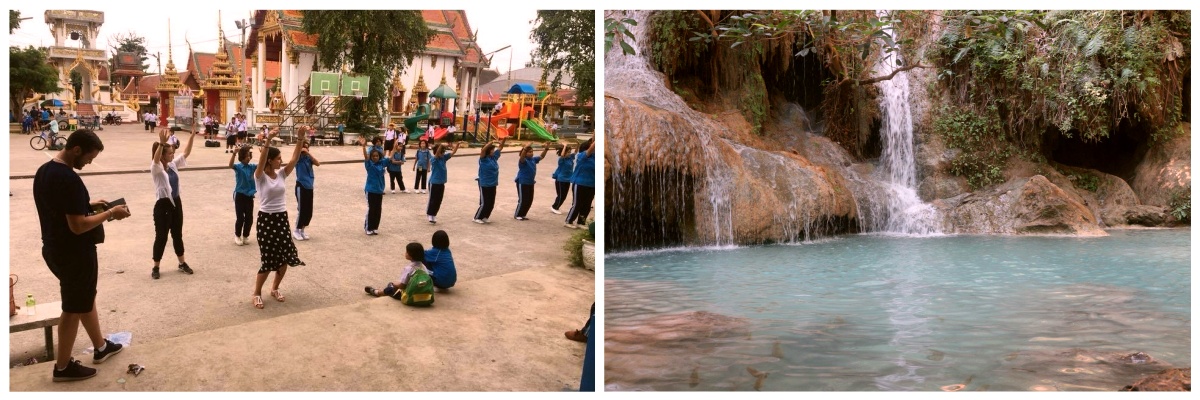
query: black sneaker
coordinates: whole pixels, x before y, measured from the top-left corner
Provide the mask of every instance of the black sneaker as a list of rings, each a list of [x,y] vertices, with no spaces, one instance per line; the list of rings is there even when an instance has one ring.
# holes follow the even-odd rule
[[[153,279],[159,279],[160,277],[159,268],[157,267],[153,267],[151,276],[152,276]]]
[[[378,297],[375,292],[375,290],[373,287],[369,286],[365,286],[365,292],[370,295]]]
[[[86,379],[93,377],[97,374],[97,370],[95,369],[83,366],[81,362],[72,358],[65,369],[61,371],[58,370],[52,366],[53,372],[53,382],[59,382],[74,381]]]
[[[105,338],[106,345],[104,351],[96,351],[93,356],[93,363],[98,364],[102,363],[106,360],[111,356],[117,354],[123,350],[123,346],[112,342]]]
[[[194,271],[186,264],[188,263],[180,263],[178,267],[180,271],[190,275],[194,273]]]

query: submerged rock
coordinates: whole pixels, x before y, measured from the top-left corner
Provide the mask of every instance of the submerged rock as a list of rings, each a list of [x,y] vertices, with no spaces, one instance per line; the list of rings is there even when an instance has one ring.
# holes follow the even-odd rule
[[[1107,234],[1097,226],[1096,218],[1090,209],[1041,175],[1036,175],[1030,178],[1011,181],[1002,185],[963,196],[944,203],[949,209],[944,211],[946,233],[975,234],[1061,235],[1102,236]]]
[[[1190,367],[1188,368],[1175,368],[1169,369],[1139,380],[1135,383],[1122,388],[1121,391],[1190,391]]]

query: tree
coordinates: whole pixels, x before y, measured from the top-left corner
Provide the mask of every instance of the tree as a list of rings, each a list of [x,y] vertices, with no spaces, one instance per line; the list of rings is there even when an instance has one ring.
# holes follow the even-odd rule
[[[83,88],[83,77],[81,73],[77,70],[72,70],[70,73],[70,80],[72,87],[74,91],[74,100],[78,101],[81,97],[81,92]]]
[[[116,71],[117,52],[132,52],[137,54],[141,63],[141,70],[145,71],[149,69],[148,58],[148,52],[145,46],[146,41],[145,37],[137,35],[134,31],[130,31],[124,34],[115,34],[110,37],[110,41],[118,44],[111,47],[113,55],[109,62],[111,66],[110,71]],[[113,77],[113,83],[122,87],[126,85],[131,78],[126,76],[122,82]]]
[[[423,51],[435,32],[426,25],[420,11],[409,10],[305,10],[302,28],[305,33],[317,35],[318,62],[324,70],[338,70],[347,65],[352,74],[370,76],[370,88],[367,97],[361,100],[352,98],[341,100],[348,103],[345,117],[347,129],[369,132],[375,131],[367,121],[379,117],[388,93],[387,86],[391,81],[391,75],[394,70],[403,71]]]
[[[595,10],[539,10],[537,18],[534,22],[536,26],[530,36],[538,45],[533,54],[535,62],[544,66],[545,74],[553,74],[551,87],[561,87],[563,74],[569,74],[572,83],[566,86],[573,86],[576,91],[577,104],[584,104],[594,100],[595,90]]]
[[[20,11],[16,10],[10,10],[10,34],[12,34],[15,30],[19,29],[22,20]]]
[[[15,46],[10,48],[10,73],[9,77],[10,85],[10,111],[19,116],[25,99],[35,94],[55,93],[59,91],[58,84],[58,73],[47,61],[46,54],[40,50],[30,46],[23,50]]]

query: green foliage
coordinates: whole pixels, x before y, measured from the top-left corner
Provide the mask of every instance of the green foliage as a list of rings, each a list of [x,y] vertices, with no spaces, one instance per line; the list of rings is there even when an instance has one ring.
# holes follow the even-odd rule
[[[753,74],[748,77],[748,82],[744,84],[741,98],[738,105],[743,115],[752,126],[752,132],[756,134],[761,134],[763,126],[766,120],[768,103],[766,86],[761,74]]]
[[[1179,221],[1183,223],[1190,223],[1190,184],[1187,187],[1179,188],[1172,193],[1168,207],[1170,213]]]
[[[628,18],[619,19],[614,17],[605,16],[605,53],[609,52],[614,44],[621,46],[622,53],[626,55],[635,55],[636,51],[628,42],[634,42],[633,36],[629,29],[629,27],[638,25],[635,20]],[[612,11],[615,13],[624,13],[624,11]]]
[[[1089,173],[1082,173],[1078,174],[1072,173],[1070,174],[1066,174],[1068,180],[1072,181],[1075,187],[1089,191],[1094,192],[1099,188],[1100,182],[1099,177]]]
[[[650,49],[649,55],[652,62],[658,70],[670,77],[682,70],[693,69],[701,64],[703,55],[709,51],[710,44],[696,39],[695,35],[699,34],[704,28],[704,23],[695,11],[685,10],[664,10],[652,14],[648,23],[648,45]]]
[[[10,10],[10,35],[14,33],[20,26],[21,22],[20,11],[16,10]]]
[[[570,265],[577,267],[584,267],[583,261],[582,246],[583,241],[586,240],[594,243],[594,227],[591,227],[587,230],[579,230],[571,235],[564,244],[563,248],[568,254],[568,261]]]
[[[46,54],[41,50],[29,46],[22,50],[17,47],[10,47],[10,54],[9,58],[10,68],[9,80],[10,84],[9,100],[10,110],[15,115],[19,115],[25,99],[37,94],[55,93],[59,91],[58,84],[58,73],[47,61]]]
[[[1109,131],[1123,119],[1144,120],[1157,129],[1172,128],[1180,123],[1182,84],[1188,64],[1190,13],[1184,11],[949,11],[943,17],[946,27],[929,57],[941,68],[939,75],[953,96],[946,101],[955,104],[969,104],[978,108],[996,107],[1009,141],[1025,149],[1035,150],[1040,147],[1042,133],[1051,127],[1067,136],[1080,135],[1084,141],[1101,141],[1108,137]]]
[[[1012,153],[1001,132],[995,108],[990,108],[981,113],[974,112],[968,108],[957,108],[944,105],[935,112],[933,123],[934,132],[944,138],[948,146],[962,150],[950,163],[950,173],[967,179],[972,190],[1004,182],[1003,171]]]
[[[533,61],[544,68],[547,74],[553,74],[550,85],[557,88],[564,85],[563,76],[569,74],[572,82],[565,84],[576,89],[577,104],[584,104],[594,100],[595,88],[595,10],[538,10],[535,26],[529,37],[538,45],[533,54]]]
[[[304,10],[303,29],[305,33],[317,35],[318,61],[323,70],[339,70],[348,65],[352,74],[370,76],[370,86],[366,97],[360,100],[353,98],[342,99],[347,131],[374,132],[372,121],[379,121],[394,70],[402,72],[414,59],[424,51],[429,40],[433,37],[434,31],[427,26],[419,11],[407,10]]]

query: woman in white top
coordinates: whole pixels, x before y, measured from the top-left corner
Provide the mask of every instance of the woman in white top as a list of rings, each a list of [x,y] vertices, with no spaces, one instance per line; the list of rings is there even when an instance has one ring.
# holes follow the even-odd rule
[[[291,174],[299,158],[301,146],[295,146],[293,154],[286,167],[281,168],[282,160],[280,149],[269,146],[271,140],[277,133],[272,132],[263,142],[260,152],[260,160],[254,173],[257,194],[259,194],[260,204],[256,228],[260,254],[261,265],[257,275],[253,297],[253,305],[259,309],[265,308],[261,296],[261,290],[270,272],[275,270],[275,276],[270,294],[277,301],[282,302],[286,299],[279,291],[279,286],[289,266],[305,265],[298,257],[296,248],[292,239],[288,215],[286,209],[286,193],[285,178]],[[307,128],[301,128],[297,131],[302,135]]]
[[[174,250],[179,262],[178,269],[187,274],[194,274],[192,270],[185,261],[182,234],[183,213],[180,197],[178,168],[184,167],[191,150],[195,134],[189,135],[183,154],[176,157],[176,148],[168,143],[169,132],[164,130],[159,132],[159,140],[152,145],[152,164],[150,169],[157,197],[153,212],[155,235],[152,258],[154,263],[151,275],[153,279],[160,279],[159,264],[165,249],[167,234],[170,233]]]

